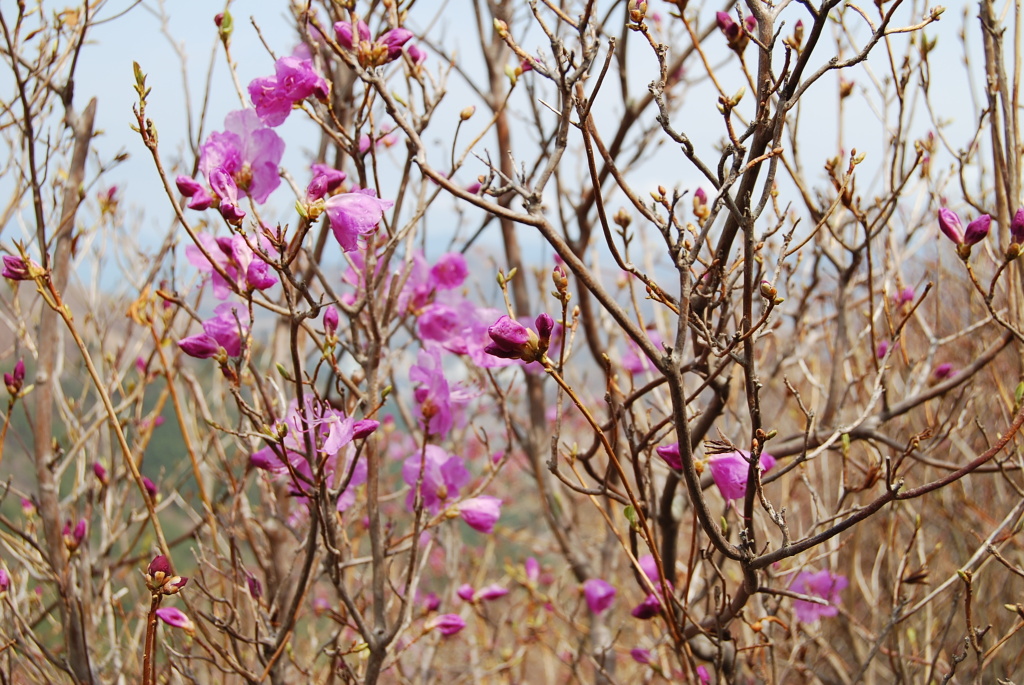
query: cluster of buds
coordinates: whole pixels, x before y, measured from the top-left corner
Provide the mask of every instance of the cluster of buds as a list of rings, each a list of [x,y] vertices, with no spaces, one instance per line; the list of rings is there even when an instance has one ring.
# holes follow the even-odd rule
[[[413,36],[412,32],[404,28],[390,29],[371,41],[369,26],[361,20],[356,23],[354,33],[352,23],[345,21],[335,22],[334,27],[336,39],[341,46],[355,52],[357,60],[362,67],[367,68],[383,66],[401,57],[403,47]],[[414,61],[421,61],[419,49],[413,56]]]
[[[948,208],[941,208],[938,212],[938,220],[940,231],[957,246],[958,255],[965,261],[969,258],[972,246],[985,238],[990,230],[992,220],[989,214],[984,214],[970,222],[964,230],[957,214]],[[1024,232],[1024,216],[1022,216],[1022,232]]]
[[[792,35],[784,39],[784,44],[793,50],[799,53],[801,49],[804,33],[804,25],[802,20],[798,20],[794,26],[794,30]]]
[[[25,365],[23,360],[19,360],[15,365],[13,371],[9,373],[5,372],[3,376],[4,383],[13,401],[17,398],[22,389],[26,372]]]
[[[728,12],[720,11],[716,13],[716,21],[719,28],[726,37],[729,47],[739,54],[744,51],[750,39],[750,34],[757,28],[757,21],[752,15],[748,15],[744,20],[743,26],[734,21]]]
[[[82,518],[73,528],[71,520],[66,521],[62,534],[64,543],[69,552],[73,554],[78,550],[87,533],[87,522]]]
[[[170,595],[177,594],[186,584],[189,578],[177,576],[173,574],[169,560],[165,555],[157,555],[150,563],[144,576],[148,587],[153,595]]]
[[[1021,252],[1021,246],[1024,245],[1024,206],[1017,209],[1010,226],[1011,242],[1006,252],[1006,258],[1009,260],[1015,259]]]

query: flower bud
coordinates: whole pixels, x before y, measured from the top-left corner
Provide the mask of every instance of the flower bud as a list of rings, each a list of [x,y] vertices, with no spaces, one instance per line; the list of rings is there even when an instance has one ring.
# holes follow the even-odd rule
[[[1011,222],[1010,231],[1013,242],[1019,244],[1024,244],[1024,207],[1020,207],[1016,212]]]
[[[961,245],[964,241],[962,230],[962,225],[957,214],[948,208],[941,208],[938,212],[938,217],[939,227],[942,233],[956,245]]]
[[[976,244],[986,237],[991,227],[991,217],[987,214],[983,214],[968,224],[964,234],[963,243],[968,246]]]
[[[12,398],[16,398],[22,389],[26,371],[24,361],[19,359],[12,372],[3,374],[4,383],[8,391]]]
[[[460,113],[460,120],[465,121],[469,120],[475,112],[475,106],[470,105],[463,109]]]

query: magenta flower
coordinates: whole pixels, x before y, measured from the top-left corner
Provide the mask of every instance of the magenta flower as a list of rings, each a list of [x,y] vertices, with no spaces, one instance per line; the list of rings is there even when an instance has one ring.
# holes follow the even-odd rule
[[[938,380],[945,380],[956,375],[956,371],[954,367],[951,363],[944,363],[935,367],[933,371],[933,376]]]
[[[2,257],[3,265],[3,270],[1,275],[5,278],[16,281],[33,280],[35,273],[42,273],[42,267],[33,260],[26,260],[19,256],[11,255],[5,255]]]
[[[458,412],[472,398],[472,394],[465,390],[452,391],[444,374],[439,347],[431,345],[421,349],[417,357],[417,364],[411,367],[409,377],[412,382],[419,383],[414,392],[414,397],[417,403],[417,413],[426,432],[432,435],[446,435],[454,425],[454,413]]]
[[[305,503],[307,498],[302,494],[313,479],[309,458],[305,455],[307,439],[315,451],[313,464],[322,464],[328,487],[340,488],[345,478],[349,478],[345,488],[339,495],[336,507],[339,512],[344,512],[354,504],[358,487],[367,481],[367,468],[366,459],[360,459],[353,464],[354,454],[343,462],[339,457],[346,446],[354,440],[365,438],[376,430],[380,423],[373,420],[356,421],[324,403],[319,403],[311,396],[307,394],[304,411],[300,414],[297,401],[292,400],[284,418],[275,425],[275,429],[286,433],[281,445],[265,447],[249,456],[253,466],[289,483],[298,502]],[[279,456],[283,449],[287,464]]]
[[[540,566],[538,561],[533,557],[528,557],[524,562],[524,569],[526,578],[528,582],[535,583],[539,580],[540,574]]]
[[[461,631],[466,625],[464,620],[458,614],[444,614],[436,617],[427,622],[424,629],[428,630],[437,629],[442,635],[446,637],[454,635]]]
[[[468,268],[464,256],[459,253],[447,253],[442,255],[430,270],[429,283],[438,290],[451,290],[460,287],[468,276]]]
[[[991,218],[989,214],[984,214],[969,223],[965,231],[963,241],[964,245],[971,246],[978,243],[986,237],[991,227]]]
[[[258,601],[263,595],[263,588],[261,582],[253,574],[246,572],[247,587],[251,598]]]
[[[720,11],[716,13],[716,22],[719,28],[726,37],[729,47],[738,53],[743,51],[746,47],[749,41],[749,36],[747,32],[751,32],[756,29],[756,20],[752,15],[747,17],[744,21],[744,27],[742,27],[732,19],[731,15],[726,12]]]
[[[248,91],[260,119],[268,126],[275,127],[283,123],[291,112],[293,105],[313,95],[320,100],[326,100],[329,93],[327,83],[314,69],[312,61],[307,59],[299,59],[293,56],[286,56],[278,59],[275,64],[275,75],[255,79],[249,84]]]
[[[463,519],[471,528],[485,534],[493,534],[494,526],[500,516],[502,500],[498,498],[485,495],[463,501],[458,505],[459,513]]]
[[[6,569],[0,568],[0,597],[4,594],[9,590],[11,582],[10,575]]]
[[[333,336],[337,329],[340,321],[338,311],[334,306],[329,305],[324,308],[323,321],[326,335]]]
[[[948,208],[941,208],[938,212],[938,221],[941,232],[955,244],[960,246],[964,241],[962,230],[962,225],[957,214]]]
[[[744,499],[746,493],[750,453],[744,450],[710,456],[707,460],[713,479],[725,499],[730,500]],[[761,472],[770,470],[776,463],[775,458],[763,451],[759,460]]]
[[[243,294],[249,290],[264,290],[277,283],[277,278],[272,275],[269,265],[255,253],[243,236],[236,233],[226,237],[215,238],[209,234],[199,233],[197,237],[198,241],[210,256],[209,260],[196,245],[188,245],[185,249],[186,257],[200,272],[210,275],[213,285],[214,296],[223,301],[234,290]],[[217,264],[230,280],[225,279],[213,265]]]
[[[696,667],[696,674],[698,678],[701,685],[710,685],[711,679],[709,672],[706,666],[702,665]]]
[[[611,605],[617,592],[615,588],[604,580],[596,578],[591,578],[584,582],[583,587],[584,596],[589,609],[594,614],[599,615],[608,609]]]
[[[464,601],[468,602],[472,602],[475,592],[474,588],[470,584],[467,583],[460,585],[456,592],[457,596]]]
[[[324,164],[315,163],[311,165],[314,176],[307,188],[306,197],[306,202],[311,203],[324,197],[339,188],[348,175],[343,172],[332,168]]]
[[[204,359],[211,358],[217,355],[222,346],[212,337],[206,334],[199,334],[179,340],[178,344],[181,350],[187,355],[195,358]]]
[[[897,306],[899,306],[913,302],[915,298],[915,293],[914,289],[910,287],[906,287],[894,296],[894,301]]]
[[[436,611],[439,608],[441,601],[437,594],[432,591],[421,598],[421,603],[425,611],[430,612]]]
[[[411,511],[414,506],[417,485],[422,467],[423,476],[421,494],[424,505],[431,515],[436,515],[451,500],[457,499],[459,490],[470,482],[471,477],[461,458],[450,454],[438,445],[426,445],[422,460],[420,452],[405,460],[402,470],[403,481],[411,488],[407,498],[407,507]]]
[[[667,463],[669,467],[677,471],[681,471],[683,466],[678,443],[673,443],[670,445],[660,446],[655,449],[656,453]]]
[[[794,580],[789,589],[803,595],[820,597],[828,601],[828,605],[819,604],[800,600],[794,600],[793,607],[799,621],[806,623],[813,623],[824,617],[830,617],[838,615],[838,609],[835,605],[839,602],[839,594],[848,586],[848,581],[845,576],[833,574],[830,570],[823,570],[816,573],[805,571],[800,572]]]
[[[426,61],[427,57],[427,53],[420,49],[414,44],[410,44],[406,49],[407,54],[412,61],[414,65],[419,65]]]
[[[16,397],[22,389],[26,373],[26,369],[23,359],[19,359],[14,366],[12,372],[4,372],[3,377],[5,386],[12,397]]]
[[[240,356],[242,349],[242,339],[248,335],[249,321],[249,315],[247,309],[236,303],[224,303],[214,309],[215,316],[204,321],[203,326],[205,334],[217,342],[226,352],[228,356],[235,357]]]
[[[473,597],[474,601],[493,601],[510,593],[508,589],[497,584],[492,584],[482,588],[475,593]]]
[[[630,650],[630,654],[634,661],[641,664],[648,665],[651,663],[651,652],[648,650],[640,648],[634,648]]]
[[[647,554],[640,557],[638,560],[641,569],[650,581],[656,585],[659,583],[660,577],[657,564],[652,554]]]
[[[246,194],[259,204],[263,204],[280,183],[278,167],[285,148],[283,140],[272,130],[264,126],[256,112],[250,108],[229,113],[225,119],[225,131],[211,133],[202,147],[199,167],[220,200],[220,209],[226,218],[245,216],[237,206],[238,191]]]
[[[1024,243],[1024,207],[1020,207],[1016,212],[1011,222],[1010,230],[1012,241],[1019,244]]]
[[[487,330],[492,342],[485,348],[485,352],[496,357],[508,359],[521,359],[527,362],[537,361],[543,358],[549,345],[554,323],[549,315],[542,313],[536,318],[537,333],[505,315]]]
[[[643,620],[652,618],[660,613],[661,602],[656,594],[648,594],[642,602],[631,611],[631,615],[636,618]]]
[[[361,190],[356,192],[337,194],[325,201],[325,210],[330,220],[332,230],[343,251],[352,252],[358,250],[358,238],[375,233],[386,211],[393,206],[393,202],[377,198],[372,190]]]
[[[154,499],[158,496],[159,492],[158,488],[154,482],[147,477],[143,477],[143,484],[147,494],[150,498]]]
[[[878,344],[876,351],[876,357],[879,359],[883,359],[887,353],[889,349],[889,342],[885,340],[881,340]]]
[[[165,607],[157,609],[155,613],[158,618],[168,625],[185,630],[189,635],[194,634],[195,630],[195,626],[189,617],[178,609],[173,607]]]
[[[102,486],[107,486],[109,483],[109,479],[107,471],[100,462],[93,462],[93,469],[94,475],[98,481]]]
[[[353,29],[351,22],[343,21],[336,22],[333,27],[337,41],[341,46],[349,50],[353,49],[354,45],[360,41],[370,41],[371,37],[370,29],[364,21],[360,20],[357,25],[357,39],[354,40]]]

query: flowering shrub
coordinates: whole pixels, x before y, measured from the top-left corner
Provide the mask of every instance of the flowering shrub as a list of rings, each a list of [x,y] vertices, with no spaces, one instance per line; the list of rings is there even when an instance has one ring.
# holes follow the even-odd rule
[[[0,440],[10,510],[0,511],[0,670],[10,682],[485,682],[497,676],[515,682],[925,682],[1004,679],[1017,665],[1012,646],[1022,624],[1017,557],[1024,385],[1018,383],[1024,324],[1018,289],[1024,229],[1017,126],[1002,119],[1019,110],[1010,11],[979,3],[985,52],[966,61],[981,77],[985,110],[954,124],[931,81],[941,8],[877,2],[877,12],[842,3],[627,3],[487,3],[471,23],[410,3],[281,3],[295,30],[287,39],[222,14],[192,19],[218,46],[208,102],[186,98],[187,140],[176,140],[159,106],[177,87],[135,65],[132,154],[147,166],[127,187],[97,128],[97,106],[72,87],[79,54],[95,49],[94,28],[114,19],[101,1],[50,15],[23,6],[0,12],[5,61],[15,93],[0,111],[11,190],[2,239],[7,403]],[[166,237],[132,224],[132,203],[175,220]],[[834,146],[819,129],[824,119],[840,122]]]

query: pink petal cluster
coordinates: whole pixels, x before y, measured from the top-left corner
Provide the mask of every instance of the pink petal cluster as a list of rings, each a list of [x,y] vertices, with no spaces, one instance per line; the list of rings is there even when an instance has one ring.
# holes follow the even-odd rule
[[[295,104],[311,96],[323,101],[327,99],[329,92],[327,82],[316,71],[311,60],[298,58],[294,56],[286,56],[278,59],[275,64],[275,75],[257,78],[250,82],[248,91],[259,117],[267,126],[276,127],[285,121]]]
[[[206,257],[201,249],[195,245],[188,245],[185,249],[186,256],[190,263],[203,273],[209,274],[212,279],[214,296],[223,301],[233,290],[242,293],[254,290],[264,290],[275,285],[278,281],[268,264],[254,252],[243,236],[237,233],[227,237],[215,238],[209,234],[199,233],[196,238],[210,258]],[[230,282],[220,274],[213,264],[218,265],[223,272],[227,274]]]
[[[495,497],[483,495],[478,497],[465,500],[458,505],[459,513],[462,518],[471,528],[485,534],[493,533],[494,525],[500,517],[502,500]]]
[[[383,217],[385,212],[393,206],[394,202],[377,198],[375,192],[369,189],[362,189],[353,192],[334,195],[325,202],[325,210],[330,220],[332,230],[337,241],[345,252],[355,252],[359,247],[359,238],[375,233]]]
[[[707,460],[714,482],[726,500],[737,500],[745,497],[749,472],[750,452],[743,450],[710,456]],[[766,452],[762,452],[759,463],[762,472],[770,470],[776,463],[776,459]]]
[[[216,205],[228,223],[239,224],[246,214],[238,205],[240,196],[248,195],[257,204],[263,204],[280,183],[279,166],[285,147],[283,140],[272,130],[264,125],[257,113],[252,108],[230,112],[225,119],[225,130],[211,133],[201,148],[199,169],[207,180],[210,190],[189,176],[180,176],[175,180],[179,191],[191,199],[189,207],[200,211]]]
[[[202,322],[204,333],[181,339],[178,344],[184,353],[195,358],[210,358],[216,356],[222,348],[229,358],[241,355],[243,338],[247,337],[250,322],[248,311],[245,307],[232,303],[223,303],[214,310],[214,316]]]
[[[414,391],[414,397],[417,403],[417,414],[426,432],[432,435],[446,435],[453,427],[456,417],[475,394],[464,389],[452,389],[444,374],[440,350],[436,345],[426,345],[419,351],[416,364],[411,367],[409,377],[412,382],[419,384]]]
[[[194,634],[195,630],[195,626],[189,617],[178,609],[173,607],[165,607],[157,609],[155,613],[158,618],[166,624],[183,630],[190,634]]]
[[[434,617],[426,623],[425,628],[427,630],[437,629],[442,635],[446,637],[454,635],[461,631],[466,625],[464,620],[457,614],[445,614]]]
[[[795,578],[789,589],[799,594],[820,597],[826,600],[831,604],[826,605],[800,600],[794,600],[793,607],[799,621],[806,623],[813,623],[824,617],[830,617],[838,615],[838,609],[835,605],[839,602],[839,595],[848,585],[848,581],[845,576],[833,574],[830,570],[822,570],[815,573],[804,571],[800,572]]]
[[[338,488],[348,478],[346,488],[340,493],[336,507],[340,513],[354,505],[357,487],[366,482],[367,467],[365,458],[352,462],[356,455],[351,455],[342,463],[339,456],[352,441],[366,438],[379,427],[379,422],[367,419],[357,420],[307,395],[302,413],[296,401],[292,399],[285,417],[275,426],[287,430],[281,444],[269,445],[252,454],[249,461],[252,465],[289,484],[297,501],[304,503],[306,499],[303,494],[315,480],[310,458],[306,454],[306,442],[313,446],[312,464],[321,465],[329,488]],[[280,458],[282,451],[288,463]]]
[[[590,611],[596,615],[599,615],[608,609],[614,601],[617,591],[612,585],[602,579],[594,578],[590,578],[583,583],[583,591],[586,602]]]
[[[938,212],[938,221],[941,232],[955,244],[959,246],[972,246],[985,238],[990,230],[992,220],[990,215],[983,214],[969,223],[966,230],[962,230],[962,225],[958,215],[948,208],[941,208]]]
[[[445,451],[442,447],[435,445],[427,445],[422,452],[414,455],[405,460],[402,470],[403,480],[410,488],[406,504],[410,512],[414,508],[417,484],[422,473],[421,494],[424,506],[431,515],[435,515],[450,502],[457,499],[459,491],[470,482],[471,477],[462,459]]]

